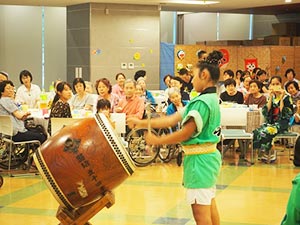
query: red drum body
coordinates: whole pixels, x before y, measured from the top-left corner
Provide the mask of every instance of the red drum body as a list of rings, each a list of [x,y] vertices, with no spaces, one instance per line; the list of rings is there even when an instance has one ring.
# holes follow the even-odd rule
[[[135,167],[129,155],[117,136],[114,132],[105,116],[96,114],[94,118],[89,118],[81,120],[63,128],[44,143],[34,156],[34,160],[37,167],[51,192],[60,204],[70,209],[74,209],[92,203],[101,198],[106,191],[110,191],[119,185],[134,172]]]

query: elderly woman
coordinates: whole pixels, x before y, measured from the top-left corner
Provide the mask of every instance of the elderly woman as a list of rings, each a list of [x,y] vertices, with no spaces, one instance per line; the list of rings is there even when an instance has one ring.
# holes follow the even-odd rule
[[[124,74],[123,73],[119,73],[116,75],[116,79],[117,83],[116,84],[112,86],[112,93],[118,96],[120,100],[123,97],[125,97],[124,89],[124,85],[126,78]]]
[[[70,105],[71,109],[81,109],[92,110],[94,103],[94,101],[91,94],[90,94],[85,91],[86,87],[86,85],[83,79],[81,78],[75,78],[73,82],[73,88],[76,93],[71,99],[70,101]]]
[[[41,144],[42,143],[46,140],[46,138],[43,134],[36,132],[29,131],[25,128],[24,124],[24,120],[31,114],[28,112],[23,112],[19,110],[17,105],[14,100],[14,85],[11,80],[6,80],[1,82],[0,83],[0,115],[9,115],[11,118],[13,122],[13,141],[22,141],[39,140]]]
[[[97,80],[95,85],[98,96],[98,100],[101,99],[106,99],[110,101],[111,105],[111,112],[114,112],[114,108],[118,105],[119,99],[120,98],[116,95],[112,93],[112,86],[110,82],[107,78],[102,78],[98,80]]]
[[[31,73],[27,70],[24,70],[20,72],[19,78],[21,85],[17,90],[16,95],[16,102],[20,103],[21,104],[25,104],[29,106],[29,108],[36,108],[37,106],[38,100],[39,102],[41,90],[39,86],[32,83],[33,78]]]

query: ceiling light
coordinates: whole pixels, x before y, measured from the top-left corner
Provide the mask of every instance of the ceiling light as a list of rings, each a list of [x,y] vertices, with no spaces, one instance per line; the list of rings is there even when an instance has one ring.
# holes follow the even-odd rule
[[[164,3],[173,4],[188,4],[201,5],[205,5],[216,4],[220,2],[218,1],[211,1],[203,0],[199,1],[195,0],[190,0],[180,1],[174,0],[176,1],[169,1]]]
[[[285,0],[285,3],[291,3],[293,1],[291,0]]]

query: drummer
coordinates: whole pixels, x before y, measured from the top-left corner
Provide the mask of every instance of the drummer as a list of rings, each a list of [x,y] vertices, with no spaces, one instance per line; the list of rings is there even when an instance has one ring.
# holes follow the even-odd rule
[[[187,190],[186,195],[188,204],[190,204],[192,209],[193,215],[197,225],[219,225],[220,221],[215,199],[216,193],[216,183],[221,165],[221,156],[215,145],[220,141],[220,111],[218,98],[215,85],[218,81],[220,76],[219,63],[222,57],[222,52],[214,51],[208,55],[206,60],[198,63],[194,73],[193,83],[195,90],[201,94],[190,101],[183,111],[174,114],[170,116],[156,118],[149,120],[139,120],[132,118],[127,119],[130,126],[145,127],[149,126],[149,121],[152,128],[161,128],[173,126],[179,122],[182,124],[182,129],[171,134],[158,137],[149,132],[146,136],[146,142],[153,145],[182,143],[185,154],[183,166],[184,166],[183,185]]]

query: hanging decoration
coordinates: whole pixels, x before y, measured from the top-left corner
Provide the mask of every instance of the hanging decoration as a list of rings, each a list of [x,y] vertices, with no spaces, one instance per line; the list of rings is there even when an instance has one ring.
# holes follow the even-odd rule
[[[229,62],[230,58],[229,51],[226,49],[219,49],[220,53],[221,51],[223,55],[223,57],[220,62],[219,67],[221,68],[225,68]]]
[[[181,60],[183,60],[185,57],[185,52],[183,50],[179,50],[177,53],[177,57]]]
[[[244,59],[245,66],[245,70],[250,72],[251,73],[254,69],[254,68],[258,67],[258,62],[257,58],[246,58],[248,59]]]
[[[140,60],[141,56],[142,55],[138,52],[136,52],[133,57],[134,60]]]

